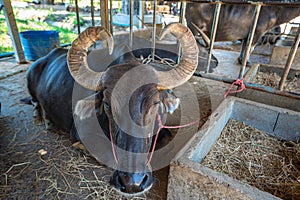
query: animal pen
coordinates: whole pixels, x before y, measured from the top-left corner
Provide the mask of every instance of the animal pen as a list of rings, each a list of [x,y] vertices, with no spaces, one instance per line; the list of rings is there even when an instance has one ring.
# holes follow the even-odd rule
[[[196,0],[192,1],[180,1],[180,14],[178,21],[185,24],[186,4],[190,2],[215,4],[215,8],[206,64],[203,69],[197,70],[192,78],[185,84],[173,90],[182,102],[180,110],[167,117],[166,124],[175,126],[197,120],[199,121],[199,127],[189,127],[177,129],[171,129],[172,137],[161,149],[153,154],[154,162],[165,159],[165,162],[155,169],[154,175],[157,180],[151,190],[137,197],[129,197],[118,194],[108,183],[112,170],[94,159],[87,144],[87,151],[78,143],[73,143],[63,131],[48,131],[42,126],[33,126],[32,108],[18,103],[21,98],[28,96],[25,79],[25,72],[29,65],[16,64],[4,59],[0,61],[0,70],[4,71],[0,79],[2,113],[0,117],[0,154],[1,158],[0,197],[4,199],[25,198],[46,199],[50,198],[77,199],[242,199],[299,199],[300,195],[300,55],[298,48],[300,41],[300,28],[299,24],[291,31],[292,39],[281,38],[270,50],[269,46],[258,47],[255,53],[268,52],[268,60],[260,63],[262,57],[256,57],[258,61],[246,66],[250,56],[251,46],[261,8],[265,6],[278,5],[300,7],[300,2],[292,0],[257,0],[250,1],[224,0],[220,1],[210,0]],[[236,64],[235,57],[237,53],[219,48],[225,43],[215,42],[220,12],[225,4],[241,4],[255,7],[247,40],[245,55],[241,65]],[[162,24],[157,23],[158,1],[140,1],[140,7],[144,8],[144,2],[152,2],[152,23],[146,25],[144,9],[140,9],[140,25],[136,31],[133,24],[134,14],[133,0],[129,0],[128,31],[120,33],[113,32],[114,23],[112,5],[112,0],[101,0],[101,25],[111,32],[117,40],[126,34],[130,38],[126,42],[132,50],[135,46],[135,37],[143,37],[150,41],[151,48],[155,49],[161,42],[157,40]],[[19,64],[26,61],[11,14],[10,1],[0,0],[6,8],[8,24],[12,24],[10,32],[15,44],[15,57]],[[175,65],[177,61],[160,58],[152,51],[148,58],[138,58],[149,64],[166,66]],[[78,34],[82,31],[80,26],[78,1],[75,0]],[[211,62],[214,54],[219,60],[218,66],[211,72]],[[91,0],[91,16],[93,25],[97,25],[94,21],[93,2]],[[169,37],[167,43],[175,43],[174,38]],[[9,67],[2,70],[2,63]],[[230,43],[230,50],[236,47]],[[177,53],[179,58],[181,53],[178,48]],[[12,67],[15,71],[7,73]]]

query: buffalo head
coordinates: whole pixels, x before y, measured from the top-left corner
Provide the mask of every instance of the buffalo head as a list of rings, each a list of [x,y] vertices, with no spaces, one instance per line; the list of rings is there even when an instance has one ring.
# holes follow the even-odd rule
[[[98,120],[103,131],[112,140],[112,151],[116,149],[115,156],[115,161],[117,165],[117,169],[112,176],[111,183],[121,192],[133,194],[142,192],[147,190],[152,186],[153,182],[151,166],[148,158],[153,144],[153,137],[157,132],[159,128],[159,118],[165,113],[172,113],[179,105],[180,100],[170,93],[169,89],[174,88],[186,82],[193,74],[197,68],[198,60],[198,48],[194,36],[188,28],[179,23],[174,23],[167,26],[162,32],[160,39],[164,38],[165,34],[172,33],[179,41],[182,48],[182,54],[179,64],[170,70],[157,69],[150,65],[143,64],[134,58],[130,59],[125,59],[126,63],[121,63],[111,66],[103,72],[96,72],[90,69],[87,60],[87,49],[98,40],[107,40],[110,52],[112,52],[113,46],[113,40],[111,35],[103,27],[91,27],[84,31],[73,43],[68,55],[68,64],[70,72],[73,77],[79,84],[88,89],[96,91],[94,103],[87,99],[80,100],[75,107],[75,115],[82,119],[86,119],[90,117],[90,110],[98,110]]]

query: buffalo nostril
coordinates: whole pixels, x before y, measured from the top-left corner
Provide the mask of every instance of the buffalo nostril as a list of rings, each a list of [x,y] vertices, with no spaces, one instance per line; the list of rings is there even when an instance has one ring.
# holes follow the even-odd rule
[[[145,174],[140,186],[141,189],[145,189],[147,186],[148,180],[149,178],[147,174]]]
[[[126,187],[122,180],[123,179],[119,176],[118,171],[115,171],[110,181],[111,184],[115,186],[115,187],[121,191],[123,191],[123,193],[126,189]]]
[[[126,190],[126,187],[121,178],[120,177],[119,175],[117,178],[120,188],[119,189],[123,192],[127,191]]]
[[[151,188],[152,184],[152,178],[151,173],[129,173],[117,171],[116,170],[111,180],[111,182],[119,191],[124,193],[131,194],[142,192]]]

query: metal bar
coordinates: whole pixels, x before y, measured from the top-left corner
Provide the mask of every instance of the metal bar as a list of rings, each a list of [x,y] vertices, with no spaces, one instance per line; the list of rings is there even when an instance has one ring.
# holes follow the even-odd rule
[[[294,43],[291,49],[290,50],[287,61],[285,67],[284,73],[280,80],[278,89],[281,90],[283,90],[284,85],[291,67],[293,61],[297,51],[300,41],[300,26],[299,24],[298,29],[294,42]]]
[[[253,16],[252,21],[249,32],[247,39],[246,48],[245,53],[243,57],[242,66],[241,71],[240,69],[239,79],[242,79],[244,75],[247,62],[249,58],[250,51],[252,44],[253,39],[257,24],[261,8],[262,5],[261,4],[257,4],[255,8]]]
[[[78,35],[79,35],[81,31],[80,30],[80,22],[79,13],[78,0],[75,0],[76,15],[77,25],[77,29]]]
[[[184,24],[185,19],[186,7],[186,2],[185,2],[181,0],[180,11],[180,15],[179,22],[183,24]],[[181,55],[181,46],[179,42],[178,47],[178,56],[177,63],[181,62],[180,61]]]
[[[91,0],[91,14],[92,22],[92,26],[95,26],[94,13],[94,4],[93,0]]]
[[[140,11],[141,9],[141,14],[140,12],[141,16],[141,20],[142,26],[140,27],[144,28],[144,24],[145,12],[145,0],[142,0],[141,3],[140,7],[141,5]]]
[[[185,19],[186,7],[186,2],[182,0],[181,0],[180,11],[180,15],[179,22],[183,24]]]
[[[113,34],[113,23],[112,25],[113,21],[113,7],[112,0],[110,0],[110,20],[109,21],[110,33]]]
[[[216,34],[219,18],[219,16],[221,8],[222,3],[220,2],[219,1],[216,5],[215,9],[213,22],[212,27],[211,33],[210,36],[210,41],[209,54],[208,58],[207,65],[206,73],[209,73],[210,69],[210,63],[211,61],[213,48]]]
[[[130,30],[129,45],[130,49],[134,48],[133,47],[133,10],[134,12],[133,6],[134,8],[133,3],[134,3],[133,0],[128,0],[130,1],[129,4],[130,11],[129,9],[130,14],[129,12],[130,16]]]
[[[294,99],[300,100],[300,94],[293,93],[285,91],[281,91],[274,88],[262,85],[250,83],[248,82],[244,82],[245,86],[248,88],[260,91],[278,95],[283,96]],[[229,78],[224,77],[220,77],[212,74],[203,73],[199,72],[195,72],[195,74],[194,75],[205,78],[209,79],[226,83],[231,84],[237,80]]]
[[[155,58],[155,54],[156,40],[156,16],[157,4],[157,0],[154,0],[153,3],[153,21],[152,36],[152,60],[156,59]]]
[[[20,39],[18,28],[16,24],[15,18],[13,12],[13,11],[10,0],[0,0],[0,4],[4,5],[4,13],[8,29],[12,43],[17,62],[20,63],[25,63],[27,62],[25,58],[24,53]]]

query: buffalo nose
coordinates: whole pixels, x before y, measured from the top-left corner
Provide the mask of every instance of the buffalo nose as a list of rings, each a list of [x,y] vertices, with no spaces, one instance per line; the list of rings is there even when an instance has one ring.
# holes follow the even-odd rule
[[[146,191],[150,189],[153,183],[152,173],[151,172],[143,173],[131,173],[119,171],[115,171],[111,180],[112,185],[113,185],[119,190],[124,193],[133,194],[142,192]]]

